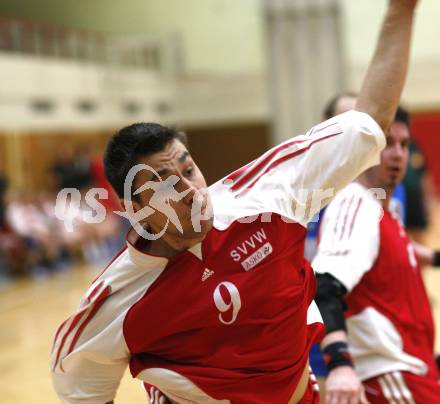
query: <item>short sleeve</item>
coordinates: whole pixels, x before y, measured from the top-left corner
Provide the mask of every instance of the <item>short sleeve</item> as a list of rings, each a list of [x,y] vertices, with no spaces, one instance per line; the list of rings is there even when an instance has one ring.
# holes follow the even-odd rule
[[[114,400],[118,386],[126,368],[126,364],[106,364],[91,358],[87,358],[87,355],[75,355],[70,362],[69,370],[64,372],[58,371],[52,373],[52,380],[57,394],[61,401],[66,404],[74,404],[78,403],[85,404],[102,404],[110,402]]]
[[[60,326],[55,338],[51,356],[52,379],[55,390],[63,403],[74,404],[78,403],[103,404],[113,400],[120,382],[129,360],[129,354],[123,336],[122,324],[124,315],[117,316],[112,310],[112,300],[98,299],[94,302],[85,305],[73,316]]]
[[[295,137],[270,150],[248,165],[226,177],[221,183],[234,194],[235,199],[251,199],[254,206],[258,205],[261,211],[268,210],[279,213],[304,225],[308,223],[317,212],[334,198],[337,192],[346,186],[368,168],[379,163],[381,151],[385,145],[385,139],[381,128],[369,115],[356,111],[350,111],[337,116],[310,129],[307,134]]]
[[[329,205],[326,210],[321,224],[318,249],[317,253],[312,263],[313,269],[318,273],[329,273],[339,280],[350,292],[358,283],[364,274],[372,268],[379,252],[379,225],[383,212],[379,203],[365,190],[358,192],[362,187],[357,184],[351,184],[348,189],[341,192]]]

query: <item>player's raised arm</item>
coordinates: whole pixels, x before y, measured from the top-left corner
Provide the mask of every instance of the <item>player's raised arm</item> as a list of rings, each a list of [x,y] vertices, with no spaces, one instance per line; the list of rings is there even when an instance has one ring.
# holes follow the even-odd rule
[[[407,73],[414,13],[418,0],[389,0],[389,6],[380,34],[374,55],[365,78],[356,106],[356,110],[368,113],[386,133],[392,123],[401,96]]]
[[[258,159],[224,179],[222,184],[226,184],[236,198],[248,195],[267,210],[279,213],[304,225],[341,190],[354,180],[367,169],[379,163],[380,153],[385,146],[385,133],[393,121],[408,69],[409,53],[415,7],[418,0],[390,0],[388,10],[379,37],[377,46],[362,87],[355,109],[336,116],[314,127],[303,136],[297,136],[270,150]]]

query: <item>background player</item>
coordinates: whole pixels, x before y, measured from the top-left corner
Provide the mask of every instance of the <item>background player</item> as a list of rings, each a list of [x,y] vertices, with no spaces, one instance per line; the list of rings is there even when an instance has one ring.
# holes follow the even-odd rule
[[[348,111],[354,109],[357,101],[357,95],[352,92],[346,92],[337,95],[330,100],[326,105],[323,111],[323,118],[328,119]],[[310,356],[310,364],[312,369],[318,380],[321,395],[325,394],[325,377],[327,377],[328,373],[319,344],[312,345]],[[318,216],[308,224],[305,254],[306,258],[311,262],[316,254],[318,242],[319,229],[326,207],[319,212]],[[403,222],[405,217],[405,190],[400,183],[394,191],[390,200],[390,208],[397,213]],[[423,249],[422,245],[417,248]],[[432,252],[429,249],[428,253]]]
[[[365,402],[364,393],[358,378],[352,367],[352,362],[348,352],[346,328],[356,370],[365,387],[368,400],[373,403],[392,402],[436,402],[440,396],[440,388],[434,356],[434,332],[430,305],[424,287],[419,264],[435,264],[435,252],[417,245],[416,249],[405,233],[398,214],[390,208],[390,195],[403,178],[407,164],[410,129],[409,113],[399,107],[394,122],[387,136],[387,145],[381,156],[381,164],[362,175],[357,182],[348,186],[327,207],[320,229],[320,244],[313,265],[318,275],[317,301],[327,327],[328,334],[322,343],[330,372],[326,384],[327,402]],[[346,303],[346,323],[343,312]],[[383,189],[386,195],[376,194]]]

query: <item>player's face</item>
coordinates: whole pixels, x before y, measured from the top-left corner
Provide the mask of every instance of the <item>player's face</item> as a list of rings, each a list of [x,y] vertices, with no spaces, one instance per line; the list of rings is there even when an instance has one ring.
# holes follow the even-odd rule
[[[385,189],[393,188],[399,184],[403,180],[406,170],[408,159],[410,135],[408,127],[404,124],[400,122],[396,122],[392,124],[388,134],[386,137],[387,144],[381,155],[381,163],[379,167],[379,176],[381,184]]]
[[[138,163],[147,165],[155,170],[161,179],[148,170],[143,170],[138,173],[134,184],[135,190],[146,184],[151,184],[138,195],[139,210],[148,205],[154,212],[144,219],[151,234],[159,234],[165,227],[165,231],[159,242],[168,244],[176,250],[185,250],[203,239],[212,226],[211,204],[210,203],[205,179],[186,148],[179,140],[174,140],[161,151],[140,159]]]

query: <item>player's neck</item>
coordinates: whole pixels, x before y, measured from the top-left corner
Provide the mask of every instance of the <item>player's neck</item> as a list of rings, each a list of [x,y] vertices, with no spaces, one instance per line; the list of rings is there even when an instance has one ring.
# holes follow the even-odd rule
[[[383,209],[388,210],[389,204],[395,188],[394,186],[386,186],[382,183],[379,180],[376,176],[371,173],[366,172],[357,179],[357,181],[366,188],[370,190],[376,189],[377,190],[384,190],[384,195],[383,193],[379,194],[375,193],[378,197],[378,202],[382,205]]]
[[[202,241],[204,237],[195,239],[183,239],[179,237],[175,237],[171,235],[165,233],[162,237],[157,240],[154,240],[149,243],[147,249],[149,254],[168,258],[176,255],[184,251],[189,249],[198,243]]]
[[[390,189],[385,189],[386,197],[380,201],[382,205],[383,209],[388,210],[391,197],[394,191],[394,188]]]

